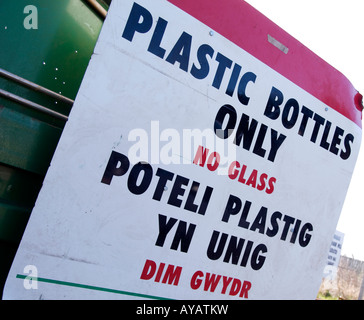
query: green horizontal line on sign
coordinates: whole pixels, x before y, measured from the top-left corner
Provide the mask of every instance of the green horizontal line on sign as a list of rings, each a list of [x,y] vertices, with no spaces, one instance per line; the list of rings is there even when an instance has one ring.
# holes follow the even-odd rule
[[[17,274],[16,278],[21,279],[25,279],[29,280],[42,282],[54,284],[66,286],[75,287],[92,290],[112,293],[132,296],[151,299],[162,300],[169,300],[171,299],[161,297],[142,294],[131,292],[113,289],[107,288],[88,285],[76,283],[57,280],[37,277],[27,276],[19,274]]]

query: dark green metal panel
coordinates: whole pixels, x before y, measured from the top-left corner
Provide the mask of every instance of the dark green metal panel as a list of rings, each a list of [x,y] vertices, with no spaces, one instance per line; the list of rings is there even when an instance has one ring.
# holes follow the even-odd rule
[[[0,230],[1,234],[6,236],[6,241],[17,242],[21,239],[21,237],[26,224],[29,217],[29,210],[30,209],[2,202],[0,205]]]
[[[1,47],[7,50],[0,50],[0,66],[11,72],[52,90],[74,99],[91,55],[103,21],[80,0],[64,0],[60,1],[38,0],[33,1],[21,0],[1,0],[0,5],[0,39]],[[38,29],[25,29],[24,20],[27,16],[24,12],[24,8],[31,3],[38,9]],[[48,107],[57,107],[48,104]]]
[[[26,29],[24,22],[30,12],[24,13],[24,9],[30,2],[26,0],[0,1],[0,42],[3,50],[0,50],[0,67],[19,76],[73,99],[76,95],[86,69],[102,25],[102,19],[96,14],[81,0],[67,0],[57,1],[41,0],[31,1],[37,10],[37,29]],[[4,164],[9,168],[14,168],[38,174],[44,177],[57,144],[64,125],[63,121],[0,98],[0,164]],[[23,87],[8,80],[0,78],[0,88],[59,112],[68,115],[71,106],[39,93]],[[3,208],[3,215],[14,215],[14,210],[7,205],[8,210]],[[12,199],[12,204],[16,205],[23,199]],[[3,230],[7,228],[0,228],[0,239],[4,238]],[[0,202],[5,198],[4,193],[0,193]],[[34,189],[29,185],[30,190]]]
[[[30,208],[33,206],[36,199],[39,191],[41,187],[43,178],[42,175],[37,174],[0,164],[0,192],[2,196],[2,201],[5,203],[9,203],[16,204],[22,207]]]
[[[56,146],[60,137],[62,130],[49,124],[27,116],[19,112],[0,106],[0,121],[1,125],[0,130],[0,162],[32,172],[44,175],[47,170]]]
[[[71,99],[75,98],[95,45],[103,22],[102,18],[87,5],[87,1],[79,0],[0,0],[0,68],[61,94]],[[64,126],[64,121],[28,108],[0,97],[0,293],[14,254],[22,235]],[[4,90],[68,116],[71,109],[70,105],[0,77],[0,89]],[[30,13],[24,13],[24,8],[30,4],[37,8],[38,29],[25,29],[24,21]]]
[[[13,243],[0,241],[0,251],[1,255],[0,272],[0,296],[1,298],[3,283],[4,285],[9,270],[11,266],[12,261],[17,249],[17,245]]]

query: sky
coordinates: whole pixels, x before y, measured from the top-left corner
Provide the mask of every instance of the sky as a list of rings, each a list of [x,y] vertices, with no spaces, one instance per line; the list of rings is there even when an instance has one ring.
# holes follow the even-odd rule
[[[251,5],[335,68],[345,75],[359,92],[364,96],[364,0],[270,0],[245,0]],[[364,261],[364,203],[364,146],[362,145],[341,215],[336,229],[345,234],[344,241],[341,254]]]

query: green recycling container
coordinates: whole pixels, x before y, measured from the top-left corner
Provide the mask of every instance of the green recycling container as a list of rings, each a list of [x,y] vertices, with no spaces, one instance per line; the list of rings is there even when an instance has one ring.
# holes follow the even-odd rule
[[[86,0],[35,0],[30,2],[26,0],[0,0],[0,69],[6,72],[48,89],[71,100],[75,98],[95,46],[103,21],[103,16]],[[1,295],[7,274],[46,173],[70,111],[73,104],[28,87],[0,74],[0,242],[0,293]],[[20,103],[9,97],[15,96],[42,107],[52,112],[44,112],[30,108],[26,103]],[[99,3],[106,10],[111,1],[100,1]],[[53,116],[60,113],[64,118]]]

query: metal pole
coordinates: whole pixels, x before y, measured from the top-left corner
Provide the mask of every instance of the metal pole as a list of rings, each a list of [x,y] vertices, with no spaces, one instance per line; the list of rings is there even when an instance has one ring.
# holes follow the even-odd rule
[[[59,119],[66,121],[68,120],[68,117],[62,114],[57,112],[38,104],[28,100],[21,97],[8,92],[4,90],[0,89],[0,96],[1,96],[25,106],[39,111],[52,116]]]
[[[9,72],[1,68],[0,69],[0,76],[2,77],[18,83],[21,85],[42,93],[64,102],[70,105],[73,105],[74,101],[74,100],[68,98],[50,90],[46,88],[36,84],[23,78]]]
[[[87,0],[88,3],[93,6],[94,9],[104,18],[106,18],[107,12],[96,0]]]
[[[364,300],[364,276],[361,284],[360,292],[359,293],[358,300]]]

